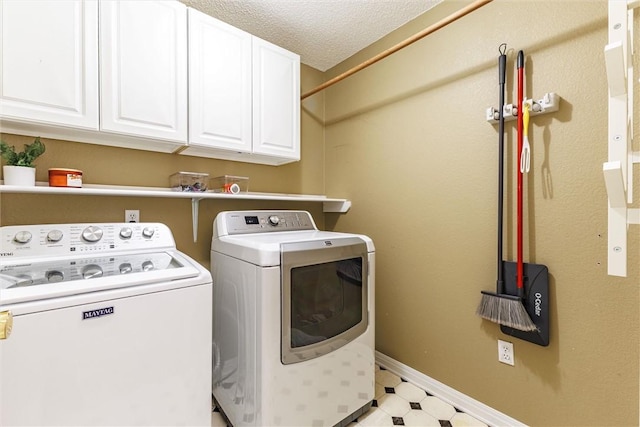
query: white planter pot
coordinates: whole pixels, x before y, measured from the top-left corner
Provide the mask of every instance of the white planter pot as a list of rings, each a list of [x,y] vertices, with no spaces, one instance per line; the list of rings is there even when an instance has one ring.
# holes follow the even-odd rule
[[[8,166],[4,165],[3,168],[3,176],[5,185],[25,186],[35,186],[35,174],[36,170],[34,167],[16,166]]]

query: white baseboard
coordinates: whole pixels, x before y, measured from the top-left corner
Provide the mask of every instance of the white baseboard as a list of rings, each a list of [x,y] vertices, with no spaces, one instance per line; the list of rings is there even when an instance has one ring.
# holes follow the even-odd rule
[[[416,370],[393,359],[377,351],[376,352],[376,361],[379,365],[439,398],[475,418],[491,426],[527,427],[526,425],[454,389]]]

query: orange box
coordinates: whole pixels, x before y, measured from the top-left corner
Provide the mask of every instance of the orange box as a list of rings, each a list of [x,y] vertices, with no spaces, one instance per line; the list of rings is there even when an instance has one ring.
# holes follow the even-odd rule
[[[81,170],[62,168],[51,168],[48,170],[49,176],[49,186],[56,187],[71,187],[78,188],[82,187],[82,176],[83,172]]]

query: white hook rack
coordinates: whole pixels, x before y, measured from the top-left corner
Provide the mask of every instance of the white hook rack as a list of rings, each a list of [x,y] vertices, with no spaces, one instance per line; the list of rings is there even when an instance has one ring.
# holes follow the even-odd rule
[[[608,112],[608,161],[603,164],[603,171],[608,198],[608,275],[627,277],[627,236],[629,224],[640,224],[640,209],[632,209],[628,207],[633,201],[633,165],[640,162],[640,153],[632,151],[633,143],[633,99],[634,95],[633,50],[633,8],[640,6],[640,1],[609,0],[608,13],[609,42],[604,49],[604,53],[609,93]]]
[[[538,115],[554,112],[559,110],[560,98],[555,92],[544,93],[542,98],[536,100],[532,99],[525,99],[524,102],[530,105],[530,117]],[[506,121],[516,120],[518,113],[518,106],[513,104],[505,104],[503,108],[503,116]],[[498,123],[499,115],[499,110],[494,107],[489,107],[486,109],[485,116],[486,120],[491,123]]]

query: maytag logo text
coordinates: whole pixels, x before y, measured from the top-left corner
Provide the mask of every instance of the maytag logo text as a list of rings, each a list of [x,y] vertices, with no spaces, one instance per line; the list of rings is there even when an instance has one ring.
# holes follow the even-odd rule
[[[83,312],[83,320],[100,317],[106,315],[113,314],[114,312],[114,307],[105,307],[107,308],[102,308]]]

